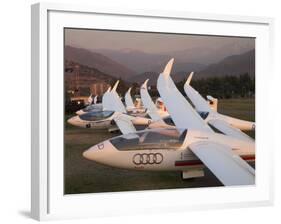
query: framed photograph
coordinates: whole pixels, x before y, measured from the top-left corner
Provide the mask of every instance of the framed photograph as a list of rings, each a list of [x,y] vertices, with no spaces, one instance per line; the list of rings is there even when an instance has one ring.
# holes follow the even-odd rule
[[[39,220],[107,216],[130,214],[184,211],[194,209],[256,206],[273,204],[272,145],[269,132],[263,131],[270,129],[270,116],[268,94],[266,90],[270,88],[270,80],[273,42],[272,38],[273,20],[268,18],[176,12],[117,9],[102,9],[86,6],[39,3],[32,6],[32,190],[31,209],[32,217]]]

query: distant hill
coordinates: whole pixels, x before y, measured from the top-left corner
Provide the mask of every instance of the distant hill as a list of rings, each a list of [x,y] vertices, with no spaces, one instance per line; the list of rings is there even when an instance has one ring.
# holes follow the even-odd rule
[[[127,80],[128,82],[141,84],[147,79],[149,79],[149,85],[155,85],[157,84],[157,80],[160,73],[154,72],[147,72],[134,76]],[[175,82],[179,82],[186,78],[187,76],[190,72],[180,72],[178,73],[172,73],[171,75],[173,79]]]
[[[69,61],[73,61],[83,65],[95,68],[101,72],[105,73],[117,78],[121,77],[124,79],[126,79],[136,74],[134,71],[119,63],[99,53],[96,53],[85,49],[72,47],[70,46],[65,46],[65,52],[64,50],[65,60]]]
[[[178,58],[173,54],[158,54],[146,53],[141,51],[130,49],[113,50],[105,49],[96,49],[95,51],[100,53],[118,62],[118,63],[126,65],[129,68],[139,74],[145,73],[149,71],[160,73],[163,69],[167,62],[173,57],[175,57],[176,64],[175,64],[173,69],[175,73],[190,70],[199,71],[206,67],[206,65],[198,63],[193,63],[189,60],[181,59],[184,57]]]
[[[86,76],[85,72],[85,79],[92,82],[96,79],[90,76],[97,76],[97,81],[117,78],[121,77],[124,81],[132,83],[143,83],[146,79],[150,79],[149,85],[155,85],[159,74],[162,71],[170,56],[148,54],[138,51],[133,51],[129,49],[121,51],[124,53],[122,53],[112,50],[103,50],[105,54],[110,54],[114,58],[113,60],[107,56],[84,49],[67,46],[65,48],[65,58],[68,62],[72,61],[85,67],[86,70],[91,71]],[[255,75],[255,50],[251,50],[245,53],[238,54],[226,57],[217,63],[209,64],[208,66],[197,63],[186,63],[179,61],[176,58],[172,72],[172,76],[175,82],[183,81],[191,71],[196,71],[195,79],[199,78],[219,76],[234,75],[234,76],[247,73],[251,76]],[[123,55],[125,57],[121,60],[128,60],[125,66],[120,63],[115,61],[118,55]],[[126,67],[129,64],[135,64],[136,70],[144,70],[144,72],[137,73],[131,69]],[[137,57],[140,60],[136,60]]]
[[[171,56],[167,55],[151,54],[143,52],[138,50],[128,49],[115,50],[105,49],[95,49],[94,51],[102,54],[121,64],[125,65],[132,70],[133,70],[138,74],[143,73],[149,71],[158,72],[158,68],[161,66],[171,58]]]
[[[105,83],[110,84],[115,80],[115,77],[113,77],[102,72],[94,68],[89,67],[76,62],[70,61],[65,61],[65,70],[64,74],[65,82],[65,86],[66,90],[73,90],[75,89],[77,84],[78,84],[79,88],[79,89],[83,91],[83,94],[88,94],[90,89],[90,86],[95,83],[99,83],[101,82]],[[76,70],[78,65],[79,67],[79,79],[78,83],[76,81]]]
[[[157,81],[157,79],[159,75],[159,73],[155,72],[144,72],[144,73],[137,75],[134,76],[127,80],[130,81],[128,82],[141,84],[147,79],[149,79],[149,84],[147,85],[155,85]]]
[[[178,63],[175,59],[174,67],[178,66],[181,67],[180,71],[176,71],[173,67],[172,73],[172,77],[175,82],[181,81],[187,78],[188,74],[192,71],[196,72],[195,79],[199,78],[219,76],[233,75],[236,76],[247,73],[251,76],[255,76],[255,52],[256,51],[252,50],[245,53],[238,55],[233,55],[225,58],[221,61],[217,63],[211,64],[205,67],[204,65],[200,66],[199,64],[186,63],[186,68],[181,66],[182,63]],[[128,79],[129,82],[135,82],[140,84],[149,78],[150,79],[149,84],[152,85],[156,85],[157,80],[159,73],[164,69],[164,64],[159,72],[145,72],[138,75],[133,76]]]
[[[217,63],[213,64],[211,64],[201,71],[194,77],[198,78],[207,77],[219,76],[234,75],[234,76],[246,73],[253,77],[255,74],[255,50],[252,50],[245,53],[238,55],[234,55],[227,57],[221,61]]]

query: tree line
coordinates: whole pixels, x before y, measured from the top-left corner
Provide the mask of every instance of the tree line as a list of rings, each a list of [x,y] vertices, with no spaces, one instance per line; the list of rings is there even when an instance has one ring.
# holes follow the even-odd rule
[[[195,89],[203,96],[210,95],[216,98],[222,99],[223,98],[247,98],[255,96],[255,77],[252,77],[247,73],[237,76],[210,77],[207,78],[195,79],[191,81],[190,85]],[[185,95],[183,87],[186,80],[184,80],[176,84],[179,90]]]
[[[252,77],[247,73],[237,76],[230,76],[214,77],[191,79],[191,86],[196,90],[204,97],[210,95],[214,97],[219,99],[238,98],[247,98],[255,96],[255,77]],[[125,94],[129,87],[133,87],[131,92],[132,96],[140,94],[140,84],[136,83],[129,83],[119,77],[119,83],[117,92],[124,97]],[[149,87],[149,92],[152,97],[158,97],[159,94],[155,85]],[[181,93],[185,96],[184,87],[185,79],[175,84]],[[79,90],[79,95],[89,96],[90,92],[89,88]],[[67,93],[65,93],[65,100],[70,102],[70,95]],[[113,86],[116,80],[110,80],[110,85]],[[99,101],[101,100],[102,96],[99,96]]]
[[[203,96],[211,95],[216,98],[222,99],[237,98],[249,98],[255,96],[255,77],[252,77],[247,73],[236,76],[232,76],[212,77],[192,79],[191,86],[196,90]],[[136,83],[130,84],[120,78],[120,82],[118,88],[118,92],[122,97],[131,85],[132,89],[131,94],[134,95],[140,95],[140,84]],[[185,97],[184,86],[186,79],[176,83],[177,87],[181,92]],[[150,87],[149,92],[152,97],[158,97],[159,94],[155,85]],[[110,84],[113,85],[115,80]]]

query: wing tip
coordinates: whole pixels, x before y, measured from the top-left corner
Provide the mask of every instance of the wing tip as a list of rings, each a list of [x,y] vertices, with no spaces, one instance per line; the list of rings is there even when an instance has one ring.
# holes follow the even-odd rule
[[[174,60],[174,58],[171,58],[166,65],[163,72],[161,73],[166,77],[170,76],[171,71],[173,66]]]
[[[116,91],[117,88],[120,80],[117,80],[114,85],[111,91],[111,92]]]
[[[111,90],[111,86],[109,86],[106,92],[110,92]]]
[[[146,79],[142,85],[141,88],[143,88],[147,89],[147,84],[149,80],[150,79]]]
[[[127,91],[126,93],[128,94],[132,93],[131,92],[132,87],[130,87]]]
[[[185,85],[190,85],[191,80],[194,74],[194,72],[191,72],[188,77],[185,83]]]

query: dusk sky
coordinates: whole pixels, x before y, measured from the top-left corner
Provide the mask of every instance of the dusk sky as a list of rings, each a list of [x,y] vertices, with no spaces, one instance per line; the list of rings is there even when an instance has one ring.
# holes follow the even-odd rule
[[[72,46],[89,49],[103,49],[118,50],[131,49],[141,51],[148,53],[161,53],[191,49],[201,48],[212,49],[225,49],[225,51],[236,51],[233,53],[241,53],[239,52],[254,49],[255,45],[254,38],[227,37],[213,36],[185,35],[151,33],[129,32],[106,31],[75,29],[65,29],[65,44]]]

